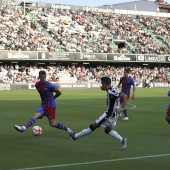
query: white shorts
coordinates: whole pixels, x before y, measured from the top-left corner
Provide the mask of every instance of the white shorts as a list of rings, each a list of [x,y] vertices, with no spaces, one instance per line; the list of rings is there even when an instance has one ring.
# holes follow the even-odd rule
[[[111,127],[112,128],[116,126],[116,123],[118,119],[118,114],[116,113],[114,117],[112,116],[111,115],[108,119],[107,116],[106,112],[104,112],[103,115],[98,118],[95,122],[101,126],[104,127]]]

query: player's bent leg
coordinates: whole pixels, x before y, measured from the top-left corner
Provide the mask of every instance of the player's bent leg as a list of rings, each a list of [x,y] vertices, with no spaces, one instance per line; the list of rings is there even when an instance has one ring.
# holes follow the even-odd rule
[[[109,135],[110,136],[111,136],[120,142],[122,141],[122,138],[116,131],[112,130],[109,131],[105,130],[105,133]]]
[[[88,127],[88,128],[81,131],[77,133],[73,133],[75,132],[71,133],[73,132],[69,133],[69,135],[73,138],[71,139],[75,140],[80,137],[82,137],[88,135],[93,132],[96,128],[100,127],[98,124],[94,123],[92,124]]]
[[[124,150],[127,148],[127,139],[126,138],[122,138],[117,132],[107,127],[105,129],[105,133],[111,136],[117,140],[121,143],[121,147],[123,151]]]
[[[55,119],[49,119],[49,123],[51,127],[53,127],[63,130],[67,131],[68,128],[66,126],[59,122],[56,122]]]

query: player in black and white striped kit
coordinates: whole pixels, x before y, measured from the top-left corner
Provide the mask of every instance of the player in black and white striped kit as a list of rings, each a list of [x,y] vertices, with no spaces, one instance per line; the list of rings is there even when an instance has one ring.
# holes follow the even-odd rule
[[[127,147],[127,139],[122,137],[115,131],[112,128],[116,126],[116,123],[120,112],[123,111],[126,106],[127,98],[126,94],[120,92],[117,86],[111,86],[111,79],[108,77],[105,77],[101,78],[101,89],[107,91],[106,104],[107,102],[107,108],[103,114],[93,123],[86,129],[83,130],[77,133],[71,132],[68,134],[73,138],[71,139],[75,140],[80,137],[82,137],[91,133],[96,129],[102,126],[105,128],[105,133],[111,136],[117,140],[121,143],[122,150],[125,150]],[[120,105],[119,98],[122,98],[123,103],[122,104],[122,108],[120,108]]]

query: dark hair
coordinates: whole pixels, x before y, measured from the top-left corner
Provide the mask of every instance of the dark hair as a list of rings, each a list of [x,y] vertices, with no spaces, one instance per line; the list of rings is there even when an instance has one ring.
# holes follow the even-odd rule
[[[105,83],[106,85],[110,85],[111,83],[111,79],[108,77],[102,77],[101,80],[101,82]]]
[[[130,71],[130,69],[129,68],[125,68],[124,72],[125,72],[129,73]]]
[[[40,71],[39,72],[39,78],[40,76],[41,75],[45,75],[46,73],[46,71],[42,70]]]

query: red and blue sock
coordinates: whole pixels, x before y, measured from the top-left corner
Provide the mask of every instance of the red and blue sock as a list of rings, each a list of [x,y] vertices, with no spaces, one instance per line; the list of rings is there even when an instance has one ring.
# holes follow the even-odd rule
[[[31,118],[25,125],[26,128],[29,128],[31,126],[36,122],[36,118]]]
[[[56,126],[55,127],[62,130],[67,130],[67,127],[61,123],[57,122],[56,121]]]

